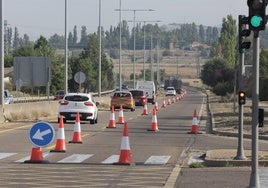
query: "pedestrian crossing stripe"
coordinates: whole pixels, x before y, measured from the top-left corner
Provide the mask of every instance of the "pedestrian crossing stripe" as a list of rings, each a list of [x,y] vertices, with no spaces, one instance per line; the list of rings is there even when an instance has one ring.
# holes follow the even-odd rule
[[[3,159],[11,156],[16,154],[18,153],[0,153],[0,159]]]
[[[93,154],[72,154],[72,155],[65,158],[57,162],[60,163],[80,163],[89,158],[93,156]]]
[[[144,164],[157,165],[162,165],[167,163],[170,157],[171,156],[150,156],[148,160],[146,160]]]
[[[30,156],[29,156],[22,158],[14,162],[21,163],[25,161],[30,160]],[[48,152],[47,152],[43,154],[43,158],[46,158],[53,155],[52,153]]]
[[[103,161],[102,160],[102,164],[111,164],[115,163],[119,161],[119,155],[111,155],[111,156]]]
[[[55,163],[81,163],[95,155],[93,154],[73,154],[60,160]],[[143,163],[146,165],[163,165],[167,163],[170,158],[170,156],[151,156]],[[113,164],[118,162],[119,160],[119,155],[112,155],[99,163],[104,164]],[[0,151],[0,160],[4,160],[6,158],[17,155],[19,153],[1,153]],[[30,156],[31,155],[27,156],[15,161],[17,163],[22,163],[25,161],[30,160]],[[43,155],[44,160],[45,159],[49,159],[47,158],[53,155],[57,155],[54,153],[46,152]]]

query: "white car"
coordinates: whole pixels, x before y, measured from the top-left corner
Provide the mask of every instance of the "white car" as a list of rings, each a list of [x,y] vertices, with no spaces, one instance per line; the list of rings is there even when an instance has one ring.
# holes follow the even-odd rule
[[[176,91],[174,87],[167,87],[166,92],[166,96],[176,96]]]
[[[10,90],[5,89],[4,92],[4,103],[7,104],[13,104],[14,102],[13,94],[12,96],[9,91]]]
[[[63,99],[59,102],[60,104],[58,112],[58,123],[61,115],[62,117],[63,115],[63,120],[65,124],[67,120],[75,120],[77,112],[79,112],[81,121],[90,121],[90,124],[94,124],[97,123],[98,119],[98,107],[97,109],[98,102],[95,103],[92,95],[91,94],[81,93],[69,93],[65,95]]]

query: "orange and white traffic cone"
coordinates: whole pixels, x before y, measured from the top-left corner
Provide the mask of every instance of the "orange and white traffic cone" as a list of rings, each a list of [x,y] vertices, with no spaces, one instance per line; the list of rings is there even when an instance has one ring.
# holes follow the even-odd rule
[[[65,138],[64,127],[63,118],[61,115],[60,119],[59,126],[57,133],[57,139],[55,149],[50,151],[51,152],[66,152],[66,147]]]
[[[123,109],[122,105],[120,105],[120,109],[117,123],[119,124],[123,124],[126,122],[124,120]]]
[[[153,108],[152,118],[151,127],[151,128],[147,130],[149,131],[158,131],[159,130],[158,127],[157,119],[156,112],[155,108]]]
[[[156,110],[157,112],[159,110],[158,105],[158,103],[156,99],[154,107]]]
[[[129,165],[132,163],[131,151],[130,148],[130,144],[128,134],[128,127],[126,122],[124,125],[123,134],[123,136],[121,140],[120,153],[119,159],[117,163],[114,164]]]
[[[116,127],[115,123],[116,125],[115,120],[114,106],[111,107],[110,118],[109,123],[107,127],[105,128],[116,128]]]
[[[167,105],[171,105],[171,100],[169,96]]]
[[[197,112],[195,108],[192,122],[191,132],[189,133],[194,134],[198,134],[199,132],[198,122],[197,117]]]
[[[144,105],[144,109],[142,115],[148,115],[148,114],[147,101]]]
[[[42,148],[40,147],[34,147],[33,145],[31,153],[30,160],[27,160],[23,162],[26,163],[48,163],[48,161],[44,161],[43,158]]]
[[[80,119],[80,115],[78,111],[76,114],[76,117],[74,129],[73,137],[72,141],[69,141],[69,143],[82,143],[82,137],[81,130]]]
[[[161,107],[164,108],[166,107],[165,97],[164,99],[163,97],[163,103]]]

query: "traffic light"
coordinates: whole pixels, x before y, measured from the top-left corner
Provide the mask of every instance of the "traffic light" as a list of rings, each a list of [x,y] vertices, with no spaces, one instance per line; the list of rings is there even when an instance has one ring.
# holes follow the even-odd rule
[[[248,17],[247,17],[243,15],[239,15],[239,27],[238,25],[239,29],[239,52],[242,53],[243,53],[245,49],[249,49],[251,45],[251,42],[244,39],[250,35],[251,31],[248,29],[247,28],[248,21]]]
[[[238,96],[238,101],[239,105],[244,105],[246,102],[246,96],[244,91],[239,91]]]
[[[265,30],[266,22],[266,12],[267,0],[247,0],[247,4],[249,8],[249,12],[248,19],[249,29],[253,31],[256,31]]]

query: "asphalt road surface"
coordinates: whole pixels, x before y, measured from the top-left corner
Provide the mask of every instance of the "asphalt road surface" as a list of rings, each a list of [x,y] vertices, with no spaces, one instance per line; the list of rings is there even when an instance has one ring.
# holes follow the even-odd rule
[[[30,158],[32,146],[29,140],[29,130],[32,126],[34,122],[21,122],[14,124],[3,124],[0,128],[0,140],[1,144],[0,155],[0,163],[1,167],[0,178],[0,183],[1,187],[87,187],[243,187],[248,185],[250,172],[250,168],[208,168],[190,169],[187,165],[187,160],[188,154],[197,151],[204,151],[216,148],[236,148],[236,140],[232,138],[221,137],[205,134],[188,134],[191,130],[194,110],[198,112],[203,108],[204,96],[200,93],[188,90],[187,93],[183,99],[170,105],[165,108],[161,108],[162,102],[162,98],[158,100],[159,109],[157,113],[157,124],[160,131],[147,131],[151,128],[152,122],[152,112],[153,104],[148,106],[149,115],[141,115],[143,111],[143,107],[137,107],[136,111],[124,110],[124,118],[127,122],[132,162],[130,165],[119,165],[115,164],[119,158],[123,132],[123,125],[117,123],[115,128],[107,128],[110,117],[110,112],[106,111],[100,112],[99,117],[98,124],[90,126],[89,122],[81,122],[82,144],[74,144],[68,143],[73,137],[74,122],[67,122],[64,126],[64,130],[66,146],[66,153],[50,152],[55,146],[57,135],[52,145],[42,149],[44,160],[50,163],[44,164],[23,163]],[[54,127],[57,133],[58,128],[58,124],[56,119],[50,122]],[[239,178],[235,184],[231,184],[235,177]],[[199,130],[204,132],[205,128],[202,124]],[[115,116],[117,121],[119,111],[115,111]],[[245,147],[250,147],[250,143],[246,142]],[[268,148],[263,143],[263,149]]]

